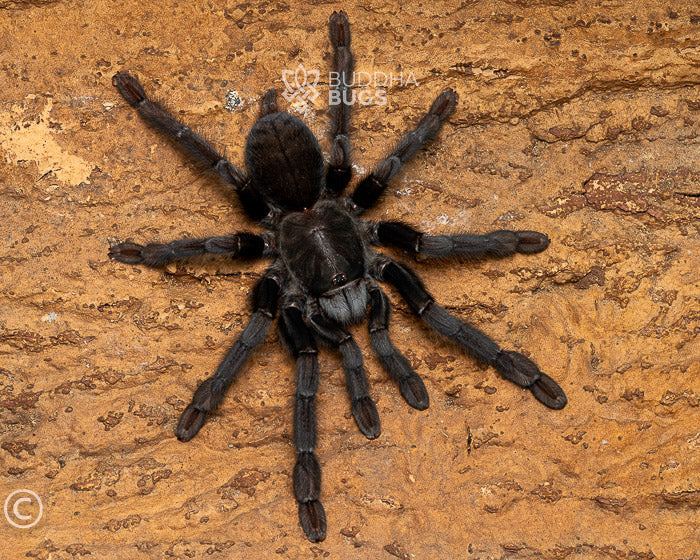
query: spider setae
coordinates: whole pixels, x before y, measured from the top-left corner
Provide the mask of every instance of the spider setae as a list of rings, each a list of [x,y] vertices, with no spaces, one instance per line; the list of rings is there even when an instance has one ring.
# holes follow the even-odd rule
[[[558,410],[567,403],[563,390],[523,354],[504,350],[479,330],[453,316],[435,302],[415,272],[408,267],[372,249],[380,244],[431,257],[502,257],[516,253],[537,253],[549,246],[548,236],[534,231],[497,231],[482,235],[469,234],[428,236],[401,222],[386,221],[372,222],[361,219],[363,212],[374,206],[403,163],[433,137],[456,108],[457,96],[450,88],[440,93],[418,125],[404,136],[393,151],[356,185],[349,196],[341,196],[352,176],[348,127],[351,106],[347,103],[348,80],[353,70],[349,24],[344,12],[334,12],[330,19],[330,38],[334,53],[333,65],[340,79],[335,87],[341,102],[330,107],[332,147],[327,165],[315,136],[301,120],[278,109],[274,88],[263,96],[260,115],[246,139],[245,154],[246,172],[230,163],[200,137],[148,98],[140,82],[125,71],[114,75],[113,83],[124,98],[149,123],[183,146],[192,156],[211,167],[236,193],[248,216],[268,230],[262,234],[244,232],[223,236],[139,245],[129,241],[111,246],[109,256],[123,263],[158,267],[200,254],[219,254],[234,258],[272,258],[272,263],[253,290],[253,316],[214,374],[200,384],[178,422],[177,438],[187,442],[202,428],[207,414],[215,410],[251,351],[260,344],[278,311],[281,337],[295,358],[297,375],[293,438],[298,453],[292,479],[301,525],[310,541],[321,541],[326,535],[326,517],[321,501],[321,470],[314,452],[316,444],[315,396],[319,377],[317,338],[341,352],[353,416],[361,432],[371,440],[380,434],[379,415],[370,394],[360,349],[345,327],[368,318],[372,348],[410,406],[423,411],[430,402],[423,382],[388,337],[390,303],[377,281],[393,284],[413,312],[435,330],[460,344],[470,355],[494,367],[501,376],[530,391],[544,405]]]

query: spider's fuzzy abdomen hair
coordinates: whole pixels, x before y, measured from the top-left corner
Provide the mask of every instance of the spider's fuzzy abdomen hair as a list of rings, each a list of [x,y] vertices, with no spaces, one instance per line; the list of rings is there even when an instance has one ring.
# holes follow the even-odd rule
[[[286,211],[301,211],[311,207],[318,200],[323,186],[324,164],[323,156],[317,140],[309,128],[299,119],[286,113],[274,113],[259,119],[253,127],[247,139],[245,154],[246,165],[254,187],[269,201]]]

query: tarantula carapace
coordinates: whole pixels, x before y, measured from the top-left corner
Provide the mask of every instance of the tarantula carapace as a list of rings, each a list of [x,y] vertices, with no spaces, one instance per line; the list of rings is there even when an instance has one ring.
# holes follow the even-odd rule
[[[232,164],[189,128],[181,124],[148,97],[138,80],[124,71],[114,75],[113,83],[123,97],[146,121],[172,138],[199,160],[212,168],[236,193],[248,216],[269,230],[262,234],[246,233],[141,245],[129,241],[111,246],[109,255],[119,262],[157,267],[200,254],[272,259],[272,263],[254,288],[253,296],[254,311],[249,322],[214,374],[200,385],[180,418],[176,432],[179,439],[187,442],[203,427],[206,415],[215,409],[251,352],[263,339],[278,311],[281,337],[295,357],[297,377],[294,428],[297,459],[293,474],[293,489],[298,502],[300,522],[309,540],[320,541],[326,536],[326,518],[321,502],[321,470],[314,452],[316,444],[315,396],[319,377],[317,338],[341,352],[353,417],[362,433],[371,440],[380,434],[379,415],[370,394],[360,349],[345,327],[368,317],[371,345],[408,404],[419,410],[427,409],[430,400],[423,382],[388,337],[389,303],[377,281],[393,284],[413,312],[435,330],[457,342],[472,356],[494,367],[504,378],[531,390],[535,397],[549,408],[560,409],[567,403],[563,390],[523,354],[504,350],[479,330],[453,316],[435,302],[416,274],[408,267],[371,248],[382,244],[429,257],[501,257],[517,253],[537,253],[549,246],[547,235],[532,231],[498,231],[481,235],[469,234],[428,236],[401,222],[361,220],[362,213],[375,205],[399,167],[433,137],[456,108],[457,96],[450,88],[441,92],[420,122],[375,169],[360,181],[349,196],[341,196],[352,175],[348,135],[350,108],[347,96],[353,64],[348,20],[342,11],[330,17],[330,38],[334,51],[334,68],[340,78],[335,87],[341,102],[330,107],[332,146],[327,165],[315,136],[301,120],[278,109],[274,88],[263,96],[260,116],[247,138],[245,153],[246,172]]]

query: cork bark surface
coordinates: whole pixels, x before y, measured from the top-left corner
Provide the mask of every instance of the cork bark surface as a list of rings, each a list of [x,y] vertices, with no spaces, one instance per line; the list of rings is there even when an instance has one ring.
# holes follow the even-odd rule
[[[696,2],[520,1],[466,2],[179,2],[0,0],[0,501],[20,488],[35,491],[43,503],[42,518],[31,528],[17,529],[0,516],[2,559],[143,558],[349,558],[449,559],[536,558],[692,559],[700,555],[699,289],[700,145],[700,9]],[[553,242],[545,253],[476,262],[412,262],[437,300],[458,317],[476,324],[502,345],[526,353],[565,388],[570,404],[554,412],[423,326],[393,289],[392,338],[427,384],[432,404],[425,413],[409,409],[372,354],[364,324],[351,328],[363,351],[382,422],[382,436],[368,442],[352,422],[339,357],[324,350],[318,402],[319,446],[329,533],[324,543],[310,544],[301,532],[292,491],[294,366],[273,327],[200,435],[185,445],[173,436],[177,419],[197,385],[213,371],[249,318],[249,292],[267,264],[207,259],[156,270],[110,262],[107,247],[117,241],[147,242],[257,230],[224,187],[141,121],[110,84],[115,71],[131,70],[149,92],[241,166],[245,137],[256,118],[261,94],[271,86],[283,92],[282,70],[319,69],[318,98],[298,113],[328,148],[328,16],[342,7],[351,21],[357,71],[404,75],[387,90],[386,103],[352,107],[351,138],[356,177],[370,170],[446,86],[459,93],[458,107],[436,139],[401,170],[370,219],[401,219],[429,233],[526,229],[545,231]],[[35,503],[21,502],[16,510],[27,517],[38,513]]]

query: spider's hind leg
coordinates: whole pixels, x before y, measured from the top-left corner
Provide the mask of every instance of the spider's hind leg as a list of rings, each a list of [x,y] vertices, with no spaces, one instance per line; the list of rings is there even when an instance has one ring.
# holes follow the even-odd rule
[[[349,182],[352,174],[351,170],[350,147],[348,133],[350,113],[350,104],[347,98],[347,94],[354,65],[353,55],[350,49],[350,27],[345,13],[341,11],[332,13],[329,23],[329,30],[330,40],[334,50],[333,72],[337,81],[331,88],[331,104],[330,109],[332,146],[330,158],[326,176],[326,189],[335,196],[339,195],[345,188]]]
[[[449,116],[453,113],[457,102],[457,95],[452,89],[446,89],[438,95],[432,104],[428,112],[413,130],[407,133],[392,152],[381,162],[359,183],[350,197],[360,213],[372,207],[377,201],[388,185],[389,180],[399,171],[402,164],[406,161],[431,139],[435,136]]]
[[[253,220],[258,221],[267,216],[270,210],[263,198],[251,187],[249,179],[246,173],[231,163],[214,149],[209,143],[187,126],[177,120],[159,104],[149,99],[143,87],[137,78],[126,72],[119,72],[112,77],[112,82],[124,99],[137,110],[140,115],[146,122],[167,135],[196,159],[218,174],[223,180],[235,190],[245,211]]]

